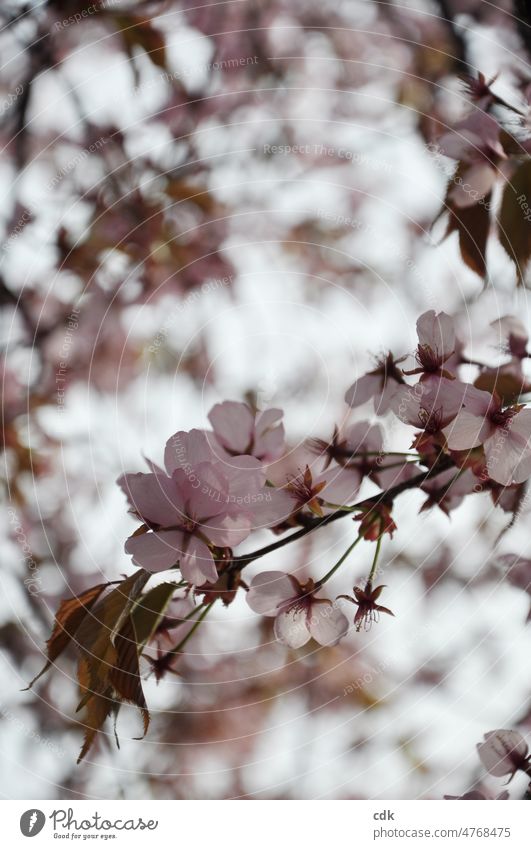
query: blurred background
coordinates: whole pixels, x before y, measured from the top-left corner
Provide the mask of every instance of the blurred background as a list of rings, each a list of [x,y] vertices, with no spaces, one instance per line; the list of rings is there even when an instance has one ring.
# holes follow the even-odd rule
[[[145,685],[153,726],[142,742],[133,709],[119,716],[120,750],[110,724],[80,767],[75,765],[83,731],[73,712],[78,699],[72,661],[64,660],[30,692],[21,691],[42,665],[43,649],[59,600],[98,582],[132,573],[123,543],[135,526],[115,479],[124,471],[145,471],[143,455],[160,463],[167,438],[177,430],[207,426],[207,412],[217,401],[253,399],[259,408],[282,407],[290,446],[310,436],[328,438],[334,425],[375,418],[371,404],[351,412],[343,402],[345,390],[382,352],[411,353],[416,344],[415,321],[428,308],[453,314],[469,355],[501,361],[489,323],[510,312],[530,327],[527,289],[515,289],[514,270],[498,244],[489,245],[489,286],[462,263],[454,237],[445,241],[432,225],[443,203],[449,168],[428,147],[468,109],[462,74],[499,74],[495,91],[513,103],[515,81],[530,78],[528,29],[509,2],[326,0],[234,0],[213,3],[64,0],[22,3],[5,0],[0,11],[1,232],[0,277],[3,432],[0,633],[0,794],[6,798],[434,798],[461,793],[482,776],[474,746],[491,728],[530,724],[528,597],[503,580],[494,555],[512,550],[529,556],[526,510],[498,543],[509,518],[484,494],[464,503],[448,518],[438,507],[418,515],[422,494],[406,492],[396,504],[397,533],[382,548],[386,602],[396,616],[329,649],[312,643],[296,653],[274,642],[270,620],[253,615],[243,599],[213,613],[171,675]],[[249,575],[268,568],[319,576],[341,555],[353,531],[349,522],[329,527],[250,566]],[[357,547],[351,576],[335,575],[331,592],[346,592],[367,570],[373,552],[369,543]],[[407,450],[409,431],[390,416],[389,440]]]

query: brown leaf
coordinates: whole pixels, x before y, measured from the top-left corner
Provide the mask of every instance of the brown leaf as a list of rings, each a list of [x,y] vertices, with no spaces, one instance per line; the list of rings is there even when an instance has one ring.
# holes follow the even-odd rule
[[[83,724],[85,728],[84,742],[77,760],[78,765],[81,762],[93,744],[96,735],[113,709],[115,704],[110,687],[105,693],[97,694],[93,694],[87,703],[87,709]]]
[[[61,655],[75,635],[83,620],[108,584],[100,584],[91,588],[80,595],[62,601],[55,616],[54,626],[51,635],[47,641],[47,661],[45,665],[29,684],[28,689],[44,674],[55,660]]]
[[[86,662],[90,680],[89,692],[103,692],[107,687],[110,672],[116,661],[115,639],[135,602],[151,575],[141,569],[122,582],[111,592],[98,602],[85,618],[76,634],[75,640],[82,657]],[[78,706],[78,711],[87,701],[87,695]]]
[[[443,239],[455,232],[458,233],[460,253],[466,265],[483,278],[486,276],[486,248],[490,227],[490,212],[491,194],[486,196],[479,202],[468,207],[461,208],[456,206],[451,197],[451,190],[462,180],[468,166],[464,163],[459,163],[452,177],[449,181],[443,205],[435,220],[439,220],[447,211],[448,215],[448,223]]]
[[[520,166],[504,189],[498,221],[498,235],[500,242],[508,255],[515,265],[519,284],[523,283],[525,270],[531,255],[531,158]]]
[[[141,683],[139,668],[137,637],[131,615],[126,620],[115,640],[115,645],[117,658],[115,665],[110,672],[109,679],[116,690],[121,699],[132,703],[138,707],[142,714],[144,725],[144,737],[147,732],[149,724],[149,715]]]
[[[451,207],[449,211],[450,216],[446,236],[457,231],[459,238],[459,245],[462,258],[466,265],[482,278],[486,277],[486,249],[490,226],[490,216],[488,204],[490,204],[491,195],[489,194],[482,203],[463,208],[457,208]]]

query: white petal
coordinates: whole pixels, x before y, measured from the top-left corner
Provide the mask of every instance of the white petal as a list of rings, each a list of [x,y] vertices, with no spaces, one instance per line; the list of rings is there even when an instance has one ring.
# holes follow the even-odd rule
[[[283,611],[277,615],[274,625],[274,632],[277,639],[282,643],[294,649],[300,648],[308,642],[310,638],[310,634],[307,623],[308,613],[308,609],[306,605],[295,605]]]
[[[179,531],[162,531],[155,533],[151,532],[130,537],[125,543],[125,551],[132,556],[134,564],[151,572],[165,571],[176,565],[182,553],[183,539],[183,533]]]
[[[187,534],[184,541],[185,545],[185,550],[182,555],[179,562],[181,571],[186,580],[196,585],[201,585],[207,581],[215,583],[218,577],[212,554],[206,544],[201,540],[193,535]]]
[[[337,606],[328,601],[322,600],[323,601],[315,600],[311,603],[308,625],[311,636],[319,643],[324,646],[336,644],[348,631],[349,627],[349,623],[347,618]]]
[[[448,445],[451,450],[468,450],[480,445],[492,434],[493,428],[488,420],[483,417],[474,415],[465,411],[461,411],[451,423],[443,431],[447,439]]]
[[[280,605],[293,598],[297,595],[296,583],[290,576],[283,572],[270,570],[262,572],[254,577],[246,597],[249,605],[254,612],[268,616],[276,616]]]
[[[366,402],[375,395],[381,393],[382,379],[380,375],[376,375],[366,374],[353,383],[347,391],[345,395],[345,402],[351,407],[356,407]]]

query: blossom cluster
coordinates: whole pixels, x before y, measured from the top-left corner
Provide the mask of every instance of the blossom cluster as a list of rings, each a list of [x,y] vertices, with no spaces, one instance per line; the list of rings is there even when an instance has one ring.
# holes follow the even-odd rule
[[[507,511],[516,510],[522,485],[531,475],[531,411],[520,398],[529,390],[522,363],[527,357],[527,333],[517,318],[506,316],[498,324],[508,359],[498,368],[477,364],[474,383],[461,380],[461,367],[468,363],[450,315],[430,310],[417,320],[418,345],[412,354],[397,358],[390,352],[379,359],[371,371],[359,377],[345,393],[345,402],[353,410],[371,401],[379,422],[360,421],[336,428],[330,439],[314,438],[294,449],[287,444],[280,409],[257,410],[232,400],[216,404],[209,413],[210,429],[178,431],[166,443],[163,468],[150,461],[150,472],[122,474],[118,482],[128,499],[133,515],[142,523],[124,545],[136,565],[151,573],[178,568],[188,591],[213,599],[218,591],[228,604],[241,586],[253,611],[275,618],[274,630],[278,640],[296,649],[313,637],[321,645],[334,644],[349,631],[349,623],[337,599],[352,602],[357,608],[353,624],[358,631],[391,610],[378,603],[383,588],[372,585],[383,536],[396,529],[392,513],[394,499],[405,489],[417,488],[427,496],[420,509],[437,506],[449,514],[469,495],[490,491],[495,503]],[[341,560],[322,578],[301,583],[295,576],[277,570],[258,573],[248,587],[239,576],[244,566],[261,556],[260,551],[244,556],[236,550],[250,535],[268,529],[278,535],[297,527],[296,539],[331,521],[349,515],[358,523],[358,534]],[[364,585],[332,601],[319,595],[323,586],[361,538],[377,542],[374,562]],[[390,415],[413,430],[410,453],[386,449],[382,421]],[[370,482],[379,491],[355,503],[364,482]],[[289,536],[279,541],[278,547],[291,541]]]

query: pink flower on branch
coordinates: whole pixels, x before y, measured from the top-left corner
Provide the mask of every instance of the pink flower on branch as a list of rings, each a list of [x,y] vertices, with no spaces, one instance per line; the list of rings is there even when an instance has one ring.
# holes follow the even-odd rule
[[[420,368],[408,373],[410,374],[427,372],[428,373],[438,372],[452,379],[452,375],[444,372],[443,365],[455,352],[455,335],[453,319],[443,312],[437,314],[433,309],[421,315],[417,322],[417,332],[419,341],[415,356]]]
[[[285,446],[285,437],[284,428],[280,421],[283,414],[281,409],[269,409],[262,412],[255,412],[247,404],[228,401],[214,405],[208,416],[213,428],[215,438],[221,447],[230,455],[251,455],[264,462],[269,463],[279,458],[283,453]]]
[[[390,408],[393,397],[400,385],[404,383],[402,372],[398,367],[399,360],[395,360],[390,352],[386,357],[378,361],[377,367],[355,381],[345,394],[345,401],[350,407],[355,408],[372,399],[375,410],[378,414],[385,414]]]
[[[488,476],[498,483],[507,486],[527,480],[531,475],[531,409],[527,409],[520,405],[502,408],[498,398],[487,392],[476,390],[477,394],[468,396],[456,417],[444,430],[448,447],[451,451],[466,451],[482,445],[484,450]]]
[[[459,179],[454,178],[454,182],[448,194],[449,200],[458,208],[470,207],[491,193],[500,172],[500,165],[507,157],[500,141],[501,128],[496,119],[487,113],[477,110],[455,126],[453,130],[443,135],[439,141],[439,149],[443,154],[460,162]]]
[[[260,461],[250,456],[235,457],[231,462],[212,462],[213,455],[205,435],[199,431],[177,433],[167,443],[165,457],[167,474],[155,466],[150,474],[125,474],[117,481],[127,496],[133,512],[146,526],[127,540],[125,549],[135,564],[152,572],[162,571],[178,565],[185,579],[195,585],[218,581],[213,548],[233,548],[248,536],[252,528],[275,518],[266,514],[273,496],[265,486],[265,476]]]
[[[436,375],[432,375],[413,386],[402,386],[395,395],[392,402],[392,410],[399,419],[405,423],[423,430],[429,434],[437,434],[456,417],[468,397],[474,397],[478,396],[478,390],[468,384]]]
[[[270,617],[275,617],[274,630],[276,638],[282,643],[294,649],[302,647],[312,638],[323,646],[335,645],[347,632],[349,627],[347,618],[331,600],[315,598],[315,593],[318,589],[311,578],[303,586],[294,576],[277,571],[265,571],[256,576],[251,583],[247,596],[247,602],[254,612]]]

